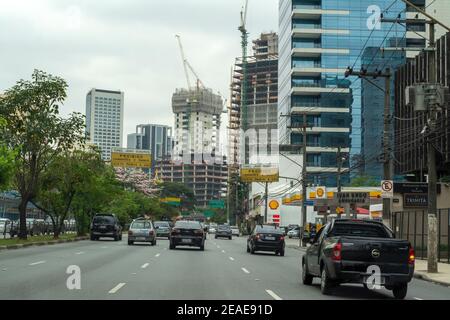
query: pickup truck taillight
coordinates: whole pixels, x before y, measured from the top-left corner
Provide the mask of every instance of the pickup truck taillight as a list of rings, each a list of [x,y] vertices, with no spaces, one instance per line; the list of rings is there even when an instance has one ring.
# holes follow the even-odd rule
[[[409,249],[409,254],[408,263],[412,265],[415,263],[415,252],[413,248],[411,246]]]
[[[154,235],[154,231],[152,230],[150,230],[149,233],[150,236],[153,236]]]
[[[134,235],[133,234],[133,233],[130,229],[128,232],[129,237],[130,236]]]
[[[256,234],[255,238],[258,240],[261,238],[260,234]]]
[[[342,249],[342,244],[340,243],[336,243],[333,248],[332,251],[332,260],[335,261],[341,261],[342,257],[341,255]]]
[[[172,229],[172,233],[171,231],[172,234],[178,234],[182,232],[178,229]]]
[[[194,230],[194,234],[199,234],[203,235],[203,230]]]

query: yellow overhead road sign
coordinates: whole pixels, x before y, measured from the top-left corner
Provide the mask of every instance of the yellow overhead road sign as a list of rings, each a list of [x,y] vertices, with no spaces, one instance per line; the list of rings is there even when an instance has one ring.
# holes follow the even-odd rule
[[[258,182],[278,182],[279,180],[279,169],[277,168],[245,168],[240,170],[240,174],[241,178],[242,181],[247,183]]]
[[[111,158],[111,163],[113,167],[130,168],[151,168],[151,154],[137,153],[113,152],[112,151]]]

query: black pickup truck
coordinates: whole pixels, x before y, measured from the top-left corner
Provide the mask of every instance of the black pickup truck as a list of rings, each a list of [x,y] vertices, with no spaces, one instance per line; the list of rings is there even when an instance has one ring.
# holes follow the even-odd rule
[[[302,259],[302,280],[304,285],[311,285],[313,277],[321,277],[321,290],[323,294],[331,294],[333,288],[343,283],[361,283],[367,288],[379,288],[383,286],[388,290],[392,290],[395,298],[404,299],[407,293],[407,287],[413,276],[415,260],[414,250],[408,241],[395,239],[392,231],[383,224],[372,220],[336,219],[322,228],[315,236]]]

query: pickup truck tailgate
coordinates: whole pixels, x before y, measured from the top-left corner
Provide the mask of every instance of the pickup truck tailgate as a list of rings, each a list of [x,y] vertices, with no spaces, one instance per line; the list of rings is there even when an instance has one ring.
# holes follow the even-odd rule
[[[376,265],[380,267],[382,273],[403,273],[407,274],[409,271],[408,265],[409,249],[409,242],[404,240],[375,238],[343,237],[339,239],[342,244],[342,263],[342,271],[354,271],[365,272],[370,265]]]

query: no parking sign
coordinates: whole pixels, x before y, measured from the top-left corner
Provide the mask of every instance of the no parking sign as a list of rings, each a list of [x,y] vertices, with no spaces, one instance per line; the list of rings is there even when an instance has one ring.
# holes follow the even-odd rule
[[[393,198],[394,194],[393,190],[394,188],[394,182],[391,180],[382,180],[381,186],[382,190],[382,198]]]

